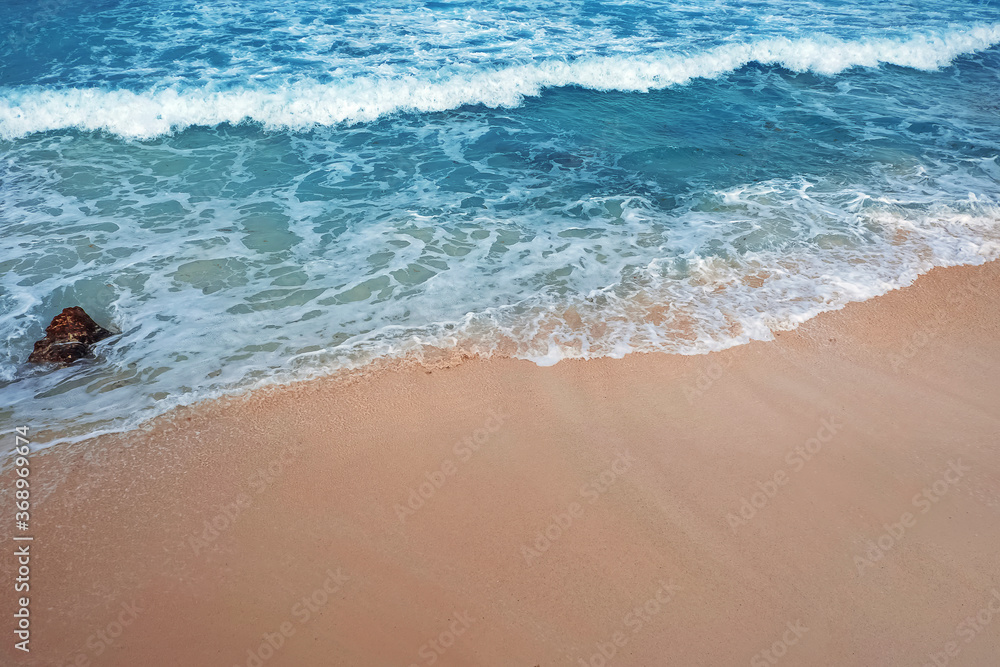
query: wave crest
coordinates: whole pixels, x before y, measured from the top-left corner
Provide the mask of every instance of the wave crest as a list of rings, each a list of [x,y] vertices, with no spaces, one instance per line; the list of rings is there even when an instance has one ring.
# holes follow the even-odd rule
[[[396,112],[439,112],[471,104],[499,107],[518,106],[526,96],[538,96],[545,88],[577,86],[595,90],[644,92],[683,84],[697,78],[716,79],[751,63],[782,67],[791,71],[831,75],[856,67],[876,67],[887,64],[924,70],[938,70],[959,56],[983,50],[1000,43],[1000,23],[932,36],[921,35],[905,39],[843,40],[827,36],[801,39],[778,38],[721,45],[697,54],[663,53],[631,56],[586,57],[571,61],[549,61],[474,72],[384,78],[362,77],[328,83],[305,81],[275,87],[245,87],[222,90],[203,88],[172,88],[142,92],[93,88],[47,89],[36,87],[8,89],[0,93],[0,138],[11,140],[38,132],[67,129],[107,132],[128,139],[148,139],[190,127],[256,122],[271,130],[304,130],[316,126],[369,122]]]

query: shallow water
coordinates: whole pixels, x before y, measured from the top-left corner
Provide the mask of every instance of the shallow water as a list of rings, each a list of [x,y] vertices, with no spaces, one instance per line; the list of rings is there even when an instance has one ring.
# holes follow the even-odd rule
[[[76,436],[131,426],[172,406],[246,388],[360,366],[375,358],[449,350],[514,355],[548,365],[566,357],[620,356],[631,351],[703,352],[762,338],[821,312],[904,285],[933,266],[979,262],[999,256],[1000,10],[993,2],[856,3],[852,2],[724,3],[255,2],[181,2],[13,3],[13,20],[0,40],[0,420]],[[32,343],[60,308],[77,304],[122,334],[99,345],[97,358],[54,371],[25,365]]]

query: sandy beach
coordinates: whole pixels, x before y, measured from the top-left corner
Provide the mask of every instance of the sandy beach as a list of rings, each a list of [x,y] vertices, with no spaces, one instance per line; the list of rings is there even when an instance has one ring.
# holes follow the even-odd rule
[[[823,315],[771,340],[698,357],[646,354],[541,367],[514,359],[469,359],[441,368],[403,367],[380,371],[355,382],[316,381],[174,412],[146,430],[48,450],[32,457],[34,539],[31,543],[31,652],[15,651],[9,630],[0,662],[22,665],[183,665],[192,666],[421,665],[574,666],[629,665],[992,665],[1000,651],[1000,264],[934,270],[909,287]],[[9,579],[1,605],[10,626],[15,602]]]

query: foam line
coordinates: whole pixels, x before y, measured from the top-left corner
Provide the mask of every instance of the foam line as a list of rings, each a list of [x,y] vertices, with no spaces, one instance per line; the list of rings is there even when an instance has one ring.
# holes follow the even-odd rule
[[[932,71],[947,65],[959,56],[980,51],[1000,43],[1000,23],[935,35],[920,35],[904,39],[843,40],[826,36],[795,39],[782,38],[727,44],[694,54],[665,53],[543,62],[445,75],[437,71],[415,76],[383,78],[361,77],[327,83],[303,81],[292,84],[214,90],[210,87],[161,89],[143,92],[89,88],[53,89],[30,87],[0,89],[0,138],[10,140],[38,132],[74,128],[87,131],[104,131],[127,139],[148,139],[190,127],[257,122],[269,129],[302,130],[317,126],[368,122],[396,112],[437,112],[477,103],[492,107],[512,107],[550,87],[577,86],[600,91],[646,91],[684,84],[696,78],[716,79],[751,63],[779,66],[791,71],[833,75],[855,67],[876,67],[886,64]]]

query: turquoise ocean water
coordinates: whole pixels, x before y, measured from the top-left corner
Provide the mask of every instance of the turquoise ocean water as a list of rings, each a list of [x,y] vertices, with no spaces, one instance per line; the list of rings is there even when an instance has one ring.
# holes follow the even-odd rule
[[[0,30],[0,422],[81,435],[126,428],[177,405],[250,388],[364,366],[375,358],[455,352],[513,355],[540,363],[658,350],[698,354],[773,335],[820,313],[909,283],[934,266],[983,262],[1000,254],[1000,4],[974,1],[598,2],[511,2],[90,0],[83,2],[6,0]],[[57,311],[80,304],[100,323],[122,333],[100,345],[96,357],[56,371],[25,364],[34,342]]]

